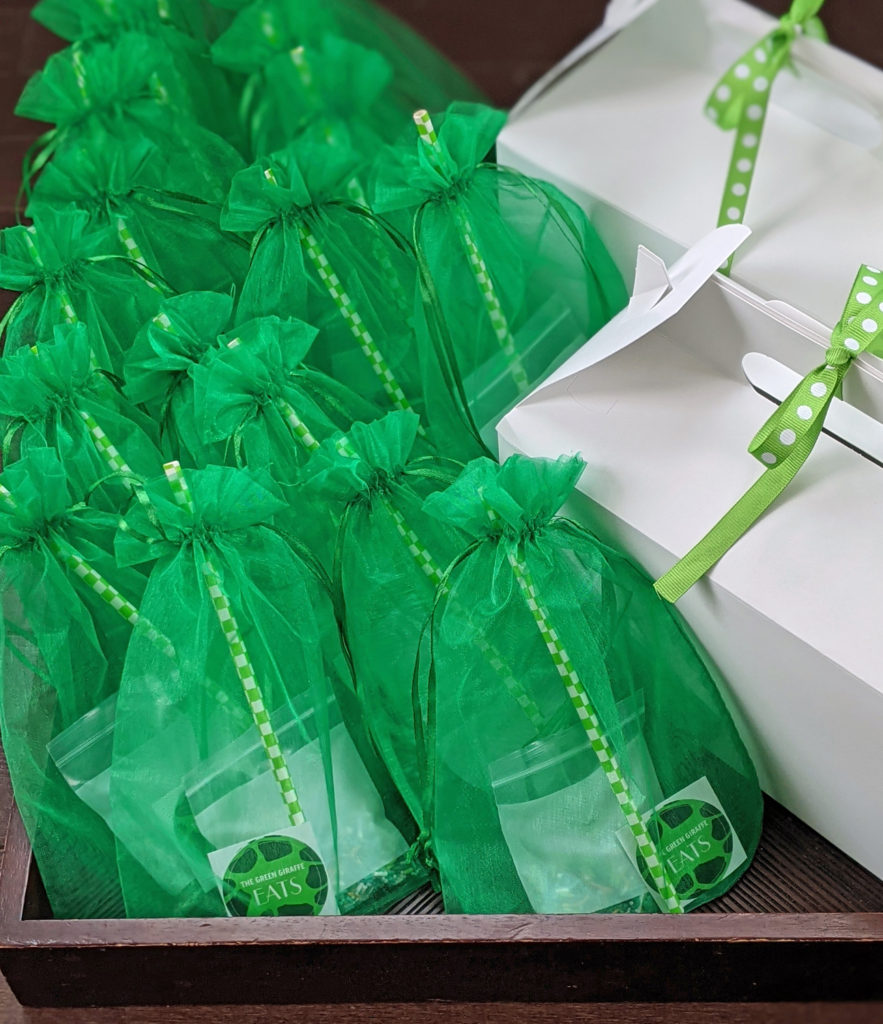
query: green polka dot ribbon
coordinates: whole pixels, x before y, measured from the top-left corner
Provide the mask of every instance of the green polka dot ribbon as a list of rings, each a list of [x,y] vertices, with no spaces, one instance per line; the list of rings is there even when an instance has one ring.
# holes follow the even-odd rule
[[[243,639],[229,599],[223,589],[221,578],[207,555],[202,564],[203,578],[220,626],[224,634],[237,676],[240,682],[267,759],[290,821],[293,826],[300,825],[306,820],[280,744],[271,723],[270,712],[266,707],[253,665]],[[195,512],[193,498],[179,462],[173,461],[164,465],[164,471],[176,502],[191,514]]]
[[[714,88],[706,106],[706,115],[724,130],[735,131],[735,139],[717,226],[743,222],[768,109],[773,82],[781,70],[791,63],[791,52],[794,41],[801,33],[825,40],[827,36],[822,23],[816,16],[825,0],[794,0],[790,10],[775,29],[752,47],[729,68]],[[729,274],[733,260],[731,256],[722,271]]]
[[[666,600],[675,602],[716,564],[785,489],[809,457],[823,429],[828,410],[855,358],[883,341],[883,272],[867,265],[862,265],[842,317],[834,330],[824,363],[806,376],[766,422],[750,444],[749,450],[765,468],[764,474],[694,548],[655,583],[655,590]]]
[[[508,560],[525,602],[535,622],[595,754],[635,841],[638,854],[643,861],[667,912],[677,914],[684,913],[681,901],[666,871],[646,824],[634,800],[628,780],[622,771],[615,752],[608,739],[589,695],[558,633],[550,621],[549,613],[542,603],[535,584],[524,560],[513,550],[509,550]]]
[[[487,266],[481,254],[472,225],[466,212],[458,203],[453,203],[452,208],[466,256],[474,279],[481,295],[487,315],[496,339],[506,358],[517,387],[522,393],[530,389],[530,381],[522,363],[504,311]],[[425,145],[431,161],[442,174],[451,163],[450,158],[435,130],[427,110],[419,110],[413,116],[419,138]]]

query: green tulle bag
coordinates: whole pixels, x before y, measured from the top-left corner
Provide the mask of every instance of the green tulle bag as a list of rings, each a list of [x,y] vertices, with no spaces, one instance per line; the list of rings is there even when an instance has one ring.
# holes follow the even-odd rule
[[[207,363],[193,367],[195,417],[200,435],[206,443],[223,443],[228,460],[233,464],[268,470],[285,495],[290,496],[300,481],[303,466],[320,446],[321,441],[336,432],[348,429],[355,419],[375,419],[381,411],[342,384],[305,364],[318,331],[302,321],[265,317],[241,325],[221,337],[219,353]]]
[[[219,229],[220,204],[212,200],[204,178],[181,150],[160,150],[147,139],[133,134],[127,144],[108,146],[104,127],[94,126],[84,134],[82,146],[66,148],[44,168],[34,189],[27,214],[39,218],[41,210],[74,205],[90,214],[92,226],[117,236],[116,251],[146,266],[176,292],[199,290],[230,291],[244,280],[248,265],[248,247],[242,240]]]
[[[417,820],[423,821],[423,797],[411,696],[413,668],[421,629],[432,606],[433,595],[447,567],[466,542],[458,529],[427,517],[420,508],[426,496],[453,482],[460,466],[436,457],[414,457],[418,421],[412,413],[394,412],[371,424],[355,423],[347,434],[325,441],[307,466],[305,487],[326,503],[339,526],[334,574],[344,612],[345,631],[366,719],[375,741],[399,789]]]
[[[350,427],[354,420],[373,419],[382,414],[378,408],[326,375],[303,364],[317,333],[315,328],[299,321],[266,317],[242,325],[221,339],[221,349],[212,360],[193,369],[195,418],[203,442],[222,447],[228,464],[269,470],[290,507],[280,515],[280,522],[307,547],[322,565],[330,568],[335,535],[334,522],[326,506],[301,493],[302,470],[324,438]]]
[[[34,18],[56,34],[70,42],[112,41],[123,33],[139,33],[154,37],[166,47],[187,89],[199,122],[235,144],[241,142],[236,114],[236,87],[241,85],[212,63],[209,50],[210,43],[229,26],[232,17],[202,0],[91,0],[40,0],[31,13]]]
[[[489,913],[689,910],[722,894],[741,876],[757,847],[763,807],[755,772],[707,665],[679,617],[656,597],[649,579],[623,555],[601,544],[586,530],[554,514],[570,494],[584,467],[578,458],[547,461],[514,456],[500,468],[487,459],[471,463],[451,488],[426,500],[424,512],[472,537],[439,587],[418,674],[425,727],[430,834],[448,912]],[[490,642],[518,669],[517,680],[502,676],[481,648]]]
[[[212,462],[222,464],[225,460],[222,446],[206,447],[196,423],[192,370],[202,362],[211,360],[220,348],[219,338],[232,326],[233,301],[232,296],[213,292],[192,292],[168,298],[162,303],[157,314],[144,325],[135,338],[124,367],[125,393],[131,400],[143,406],[159,428],[162,450],[165,456],[177,459],[189,467],[200,467]]]
[[[0,481],[0,591],[3,603],[3,642],[0,729],[14,791],[54,914],[64,918],[115,917],[124,914],[113,838],[99,815],[86,801],[78,799],[63,773],[68,745],[65,732],[93,707],[111,696],[119,683],[125,651],[133,630],[148,632],[150,627],[138,618],[137,605],[146,581],[137,571],[117,568],[112,552],[117,516],[96,510],[83,501],[83,493],[72,488],[56,453],[48,449],[35,449],[4,472]]]
[[[506,119],[505,113],[472,104],[454,103],[433,124],[424,110],[415,115],[416,126],[396,146],[387,148],[376,160],[370,193],[373,210],[388,215],[413,239],[424,274],[433,284],[437,299],[431,313],[444,318],[449,348],[438,356],[457,370],[474,420],[488,441],[500,416],[624,306],[627,296],[621,276],[582,210],[555,188],[486,160]]]
[[[147,486],[153,508],[134,507],[117,537],[117,556],[123,565],[155,560],[141,606],[143,613],[171,643],[166,652],[136,635],[130,645],[113,721],[114,740],[110,773],[110,825],[120,843],[120,871],[128,916],[265,915],[373,912],[417,885],[422,878],[407,853],[415,829],[355,720],[346,714],[355,701],[329,595],[282,535],[272,528],[272,518],[285,507],[278,494],[247,471],[216,467],[184,473],[172,462],[165,480]],[[282,888],[268,896],[261,880],[274,860],[283,877],[302,882],[301,893]]]
[[[155,144],[160,151],[177,153],[190,162],[194,176],[205,183],[200,196],[218,204],[226,196],[232,176],[242,167],[242,159],[232,145],[198,123],[186,82],[182,79],[169,52],[160,40],[136,33],[121,33],[110,43],[97,41],[85,47],[78,43],[50,57],[45,66],[28,81],[16,108],[17,115],[56,126],[39,138],[25,158],[25,189],[52,156],[91,145],[126,149],[142,136]]]
[[[35,448],[54,447],[69,472],[74,486],[83,493],[98,488],[102,506],[116,511],[125,505],[142,478],[156,475],[162,464],[154,424],[120,392],[112,378],[96,366],[86,325],[75,324],[56,327],[54,339],[31,349],[24,349],[0,361],[0,423],[3,464],[22,457]]]
[[[311,0],[294,3],[289,0],[255,0],[244,4],[219,4],[238,11],[234,23],[213,46],[212,53],[217,64],[251,76],[246,87],[246,110],[249,96],[260,94],[267,86],[266,70],[278,56],[287,59],[297,47],[313,48],[328,34],[353,41],[381,55],[392,68],[393,82],[374,110],[381,116],[379,105],[405,117],[418,106],[442,107],[454,99],[480,99],[477,90],[434,49],[396,18],[377,5],[359,0]]]
[[[309,130],[315,131],[329,144],[351,145],[367,160],[372,159],[379,146],[395,136],[403,115],[386,100],[393,74],[391,66],[381,55],[354,42],[330,35],[323,35],[316,40],[271,58],[259,76],[252,76],[252,83],[243,96],[242,114],[253,152],[262,155],[273,153]]]
[[[361,166],[357,156],[343,146],[329,147],[311,136],[242,171],[235,179],[221,223],[228,230],[254,235],[252,261],[237,307],[238,322],[269,314],[302,319],[321,330],[311,352],[312,364],[387,410],[421,408],[420,359],[415,357],[413,318],[417,270],[410,251],[401,245],[363,208],[351,203],[347,188]]]
[[[165,289],[146,268],[130,257],[120,255],[115,231],[91,225],[89,215],[70,206],[57,210],[45,207],[35,217],[34,226],[15,226],[0,231],[0,287],[19,294],[0,324],[0,334],[5,335],[4,352],[11,353],[52,339],[54,326],[79,322],[88,323],[95,359],[103,369],[119,373],[123,357],[140,325],[155,313]]]

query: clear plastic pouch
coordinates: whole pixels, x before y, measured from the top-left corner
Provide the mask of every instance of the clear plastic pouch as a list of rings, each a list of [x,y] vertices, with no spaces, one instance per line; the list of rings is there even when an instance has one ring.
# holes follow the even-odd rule
[[[408,845],[396,827],[387,819],[382,800],[345,726],[335,702],[329,703],[329,759],[324,758],[312,708],[298,719],[287,706],[270,716],[315,844],[314,848],[328,875],[330,891],[341,913],[372,910],[377,890],[396,895],[395,876],[408,873]],[[235,850],[263,837],[286,836],[292,826],[259,738],[251,729],[238,740],[192,771],[185,780],[185,792],[198,829],[213,852]],[[224,882],[218,866],[224,862],[210,854],[201,865],[200,882],[207,888]],[[324,914],[336,912],[328,901],[320,911]],[[327,784],[328,759],[334,787]],[[333,805],[329,803],[328,792],[334,791]],[[236,912],[224,895],[231,914]]]
[[[533,742],[490,765],[493,789],[502,831],[517,872],[534,911],[547,914],[654,911],[657,907],[620,836],[626,819],[580,723],[548,739]],[[642,813],[650,810],[660,798],[659,787],[646,745],[637,728],[644,708],[622,708],[627,765],[633,794]]]
[[[118,696],[114,694],[76,721],[48,744],[48,751],[60,773],[79,798],[104,819],[111,831],[120,836],[120,811],[114,807],[111,797],[111,768],[114,752],[114,731]],[[193,881],[190,862],[182,857],[171,859],[168,851],[174,847],[163,838],[166,807],[177,808],[183,792],[179,787],[144,803],[145,824],[139,831],[144,841],[137,850],[127,846],[128,851],[158,883],[172,893],[182,892]],[[149,758],[157,744],[163,749],[179,751],[184,765],[192,758],[196,744],[191,725],[182,714],[170,718],[168,728],[128,756],[127,760],[137,760],[142,756]]]

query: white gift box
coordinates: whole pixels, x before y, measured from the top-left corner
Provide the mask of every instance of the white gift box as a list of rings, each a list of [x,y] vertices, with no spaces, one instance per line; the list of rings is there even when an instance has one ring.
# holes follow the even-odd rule
[[[613,0],[604,26],[520,102],[498,142],[499,161],[556,184],[585,207],[628,281],[634,269],[634,249],[641,242],[670,262],[716,225],[736,133],[723,131],[704,115],[705,104],[719,78],[747,49],[775,26],[775,20],[741,0]],[[792,48],[798,74],[783,69],[775,81],[745,218],[754,235],[737,257],[732,277],[762,297],[781,299],[832,327],[843,309],[842,276],[879,251],[883,229],[883,72],[837,49],[804,36]]]
[[[838,846],[883,878],[883,657],[883,378],[877,361],[860,358],[846,377],[843,401],[835,400],[814,453],[784,494],[678,605],[728,682],[730,704],[756,762],[764,789]],[[608,540],[631,553],[656,578],[666,571],[709,530],[764,471],[746,447],[776,406],[802,376],[823,362],[831,330],[780,302],[765,302],[743,287],[713,272],[748,232],[736,225],[713,233],[683,256],[671,270],[647,252],[640,253],[634,299],[620,314],[499,424],[501,459],[516,451],[539,458],[579,452],[588,464],[570,513]],[[846,265],[834,282],[843,307],[859,266]]]

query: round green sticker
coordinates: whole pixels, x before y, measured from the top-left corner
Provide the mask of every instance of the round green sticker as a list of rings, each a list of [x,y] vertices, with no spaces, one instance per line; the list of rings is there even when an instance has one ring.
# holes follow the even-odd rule
[[[708,801],[693,799],[679,799],[666,804],[651,815],[647,822],[647,828],[672,884],[682,900],[689,900],[714,887],[728,874],[734,848],[732,827],[721,809]],[[638,857],[638,866],[645,881],[652,889],[653,881],[643,859]]]
[[[310,846],[290,836],[273,835],[250,841],[235,855],[225,873],[223,883],[225,902],[231,916],[311,916],[320,914],[328,895],[328,879],[327,872],[319,856]]]

